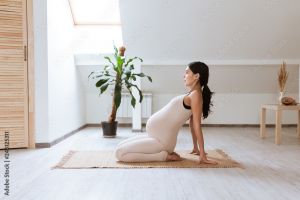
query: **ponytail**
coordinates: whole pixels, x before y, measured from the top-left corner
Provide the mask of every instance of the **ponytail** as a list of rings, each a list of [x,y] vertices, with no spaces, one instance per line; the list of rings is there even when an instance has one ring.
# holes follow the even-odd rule
[[[209,107],[214,105],[211,102],[211,98],[214,93],[213,91],[212,93],[207,85],[209,77],[209,67],[204,63],[199,61],[195,61],[188,64],[189,69],[195,74],[197,74],[197,72],[200,76],[200,87],[203,87],[202,93],[203,101],[203,110],[202,108],[203,115],[203,119],[207,118],[211,111]]]
[[[211,98],[214,93],[213,91],[212,93],[207,85],[206,83],[203,87],[202,95],[203,97],[203,119],[207,118],[210,113],[211,113],[210,106],[213,106],[212,101],[211,103]]]

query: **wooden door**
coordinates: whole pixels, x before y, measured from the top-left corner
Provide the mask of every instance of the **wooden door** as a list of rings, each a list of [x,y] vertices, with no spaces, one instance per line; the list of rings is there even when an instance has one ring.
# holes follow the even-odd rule
[[[26,5],[26,0],[0,0],[0,149],[6,148],[5,141],[9,140],[9,148],[17,148],[28,147],[28,83],[27,42],[27,28]]]

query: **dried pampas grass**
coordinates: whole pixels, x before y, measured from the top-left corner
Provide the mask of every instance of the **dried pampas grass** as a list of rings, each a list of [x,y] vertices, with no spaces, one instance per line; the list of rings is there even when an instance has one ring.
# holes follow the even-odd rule
[[[285,87],[288,76],[288,72],[286,70],[286,64],[284,61],[282,65],[281,63],[281,66],[278,72],[278,80],[279,84],[280,92],[283,92]]]

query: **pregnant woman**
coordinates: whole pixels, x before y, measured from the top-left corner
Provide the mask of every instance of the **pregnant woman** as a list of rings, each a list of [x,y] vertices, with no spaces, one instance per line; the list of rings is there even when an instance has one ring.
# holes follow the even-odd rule
[[[129,138],[119,143],[115,152],[116,157],[119,161],[128,162],[140,162],[163,161],[177,161],[181,160],[180,156],[174,152],[177,140],[177,137],[179,130],[188,119],[190,124],[193,141],[193,149],[191,153],[199,155],[199,163],[216,164],[216,161],[208,160],[204,148],[204,140],[201,125],[201,117],[206,118],[210,112],[211,98],[212,93],[207,85],[209,76],[209,68],[204,62],[191,62],[186,68],[184,76],[184,81],[185,85],[190,91],[186,94],[180,95],[175,97],[165,106],[150,117],[146,124],[146,129],[147,135],[137,136]]]

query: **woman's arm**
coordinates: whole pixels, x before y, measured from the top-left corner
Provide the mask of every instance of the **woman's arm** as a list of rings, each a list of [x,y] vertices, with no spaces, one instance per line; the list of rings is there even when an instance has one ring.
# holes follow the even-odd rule
[[[199,155],[200,152],[199,151],[198,147],[197,138],[195,134],[195,132],[193,126],[193,116],[191,116],[190,119],[189,123],[192,136],[193,144],[193,148],[192,152],[189,153]]]
[[[216,162],[208,160],[207,161],[206,154],[204,148],[204,141],[201,124],[202,108],[203,105],[202,94],[198,92],[193,92],[190,97],[191,101],[191,105],[193,118],[192,119],[193,129],[199,146],[200,154],[199,158],[199,162],[202,163],[216,164]]]

